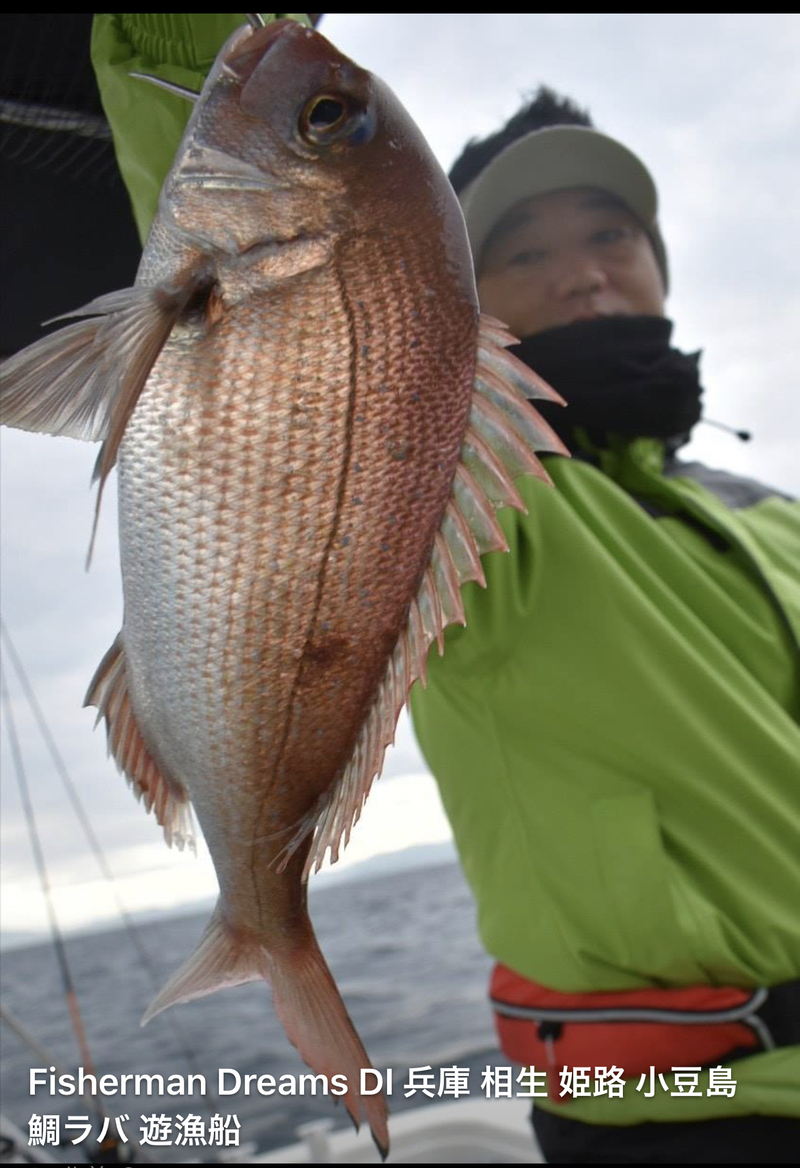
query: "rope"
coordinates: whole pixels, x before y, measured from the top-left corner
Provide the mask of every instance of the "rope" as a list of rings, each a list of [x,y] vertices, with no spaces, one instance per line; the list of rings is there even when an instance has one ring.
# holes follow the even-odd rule
[[[24,1043],[43,1061],[46,1066],[54,1068],[56,1074],[60,1076],[70,1074],[45,1046],[38,1041],[35,1037],[12,1012],[6,1005],[0,1005],[0,1018],[17,1036]],[[77,1096],[91,1109],[95,1109],[98,1101],[92,1096],[78,1091]]]
[[[41,846],[25,770],[23,762],[4,671],[0,665],[0,701],[6,718],[10,747],[35,861],[45,901],[54,946],[65,995],[83,1066],[87,1073],[98,1077],[92,1058],[65,947],[52,900],[52,892]],[[82,1096],[104,1121],[109,1116],[101,1100],[95,1097]],[[152,1161],[152,1157],[134,1139],[129,1139],[129,1143],[136,1148],[140,1158]],[[6,1010],[2,1018],[22,1036]]]
[[[32,848],[45,902],[62,983],[83,1065],[89,1073],[96,1074],[63,941],[52,900],[51,888],[43,855],[20,748],[4,671],[0,667],[0,693],[7,723],[11,751]],[[98,1110],[102,1111],[102,1106],[98,1103]]]
[[[160,989],[163,979],[159,974],[119,891],[116,879],[110,868],[101,844],[51,732],[5,622],[0,617],[0,634],[40,731],[51,756],[55,769],[62,781],[103,876],[109,886],[118,911],[139,958],[156,992]],[[196,1054],[188,1042],[174,1013],[170,1011],[163,1020],[171,1027],[177,1047],[192,1073],[201,1074]],[[213,1089],[208,1086],[203,1101],[211,1112],[221,1109]]]

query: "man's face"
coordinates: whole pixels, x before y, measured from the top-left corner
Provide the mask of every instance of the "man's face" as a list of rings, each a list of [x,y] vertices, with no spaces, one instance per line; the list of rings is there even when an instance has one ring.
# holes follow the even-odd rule
[[[516,204],[490,234],[481,256],[477,284],[481,309],[505,322],[519,338],[580,320],[613,315],[664,315],[664,286],[652,246],[637,218],[615,196],[594,188],[575,188],[540,195]]]

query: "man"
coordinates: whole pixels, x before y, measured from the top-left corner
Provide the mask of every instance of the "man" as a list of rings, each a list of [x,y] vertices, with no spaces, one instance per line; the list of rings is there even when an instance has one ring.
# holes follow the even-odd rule
[[[468,630],[450,631],[443,658],[430,661],[428,690],[411,694],[418,739],[437,779],[476,902],[482,940],[498,962],[491,984],[501,1042],[510,1058],[548,1072],[548,1095],[536,1100],[533,1124],[548,1161],[781,1162],[795,1158],[800,1138],[800,923],[798,888],[800,812],[797,646],[800,629],[800,521],[796,506],[765,487],[674,458],[701,412],[697,359],[672,349],[664,313],[668,268],[653,182],[643,164],[621,144],[593,130],[586,116],[545,89],[494,138],[469,146],[452,170],[473,246],[481,306],[523,338],[515,353],[562,392],[570,406],[545,412],[574,455],[546,460],[556,488],[519,481],[529,513],[501,513],[511,555],[484,559],[488,589],[465,588]]]

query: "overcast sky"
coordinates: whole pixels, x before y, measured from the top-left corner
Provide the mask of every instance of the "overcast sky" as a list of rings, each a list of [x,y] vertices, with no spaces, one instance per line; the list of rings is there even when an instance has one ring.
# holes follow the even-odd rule
[[[545,82],[590,108],[597,125],[639,153],[656,177],[672,274],[669,313],[676,322],[675,344],[687,349],[702,348],[707,415],[754,433],[749,445],[700,425],[687,454],[798,493],[797,275],[800,112],[800,23],[793,15],[577,14],[444,16],[339,14],[325,17],[321,29],[340,49],[387,80],[416,119],[446,168],[469,136],[489,134],[514,112],[524,94]],[[104,732],[92,733],[93,712],[80,710],[88,680],[121,625],[113,490],[107,492],[92,572],[82,570],[93,511],[89,480],[96,451],[83,443],[4,431],[2,469],[3,611],[71,772],[102,836],[130,907],[171,906],[214,891],[210,863],[170,854],[155,823],[136,803],[105,754]],[[17,718],[42,832],[65,923],[73,927],[114,913],[38,738],[7,662]],[[344,863],[379,852],[447,837],[446,825],[405,720],[398,742]],[[45,923],[6,745],[3,750],[3,928],[38,931]]]

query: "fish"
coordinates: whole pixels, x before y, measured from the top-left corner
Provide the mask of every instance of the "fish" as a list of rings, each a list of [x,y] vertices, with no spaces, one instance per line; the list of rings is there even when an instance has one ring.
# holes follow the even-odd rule
[[[101,442],[94,473],[99,491],[116,465],[124,613],[121,631],[98,667],[85,700],[106,724],[109,752],[172,846],[192,842],[196,815],[214,862],[221,895],[197,948],[150,1005],[143,1023],[170,1006],[256,979],[266,980],[286,1035],[315,1073],[347,1079],[346,1108],[357,1127],[364,1117],[383,1156],[389,1148],[386,1097],[359,1094],[360,1072],[372,1066],[316,940],[307,907],[308,876],[347,844],[415,679],[424,684],[426,653],[450,623],[465,621],[460,587],[471,580],[486,586],[480,556],[507,547],[495,509],[524,506],[513,480],[525,472],[550,482],[536,452],[567,452],[527,399],[562,399],[505,349],[516,340],[501,323],[480,313],[468,240],[457,199],[420,131],[389,88],[309,28],[282,19],[262,28],[242,27],[223,46],[200,93],[167,180],[133,288],[101,296],[70,315],[76,319],[5,362],[0,400],[3,421],[14,427]]]

